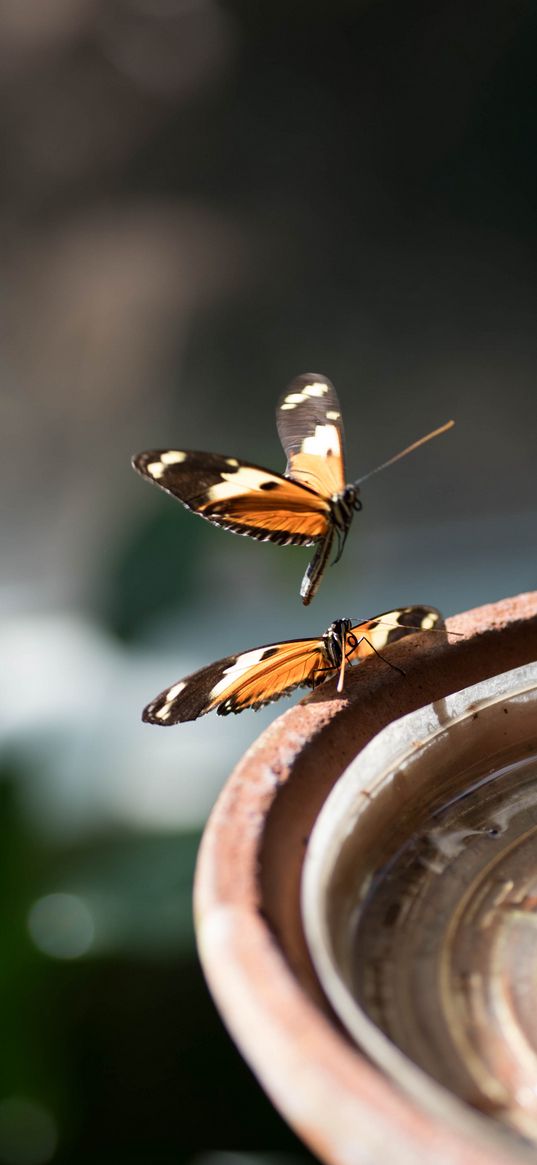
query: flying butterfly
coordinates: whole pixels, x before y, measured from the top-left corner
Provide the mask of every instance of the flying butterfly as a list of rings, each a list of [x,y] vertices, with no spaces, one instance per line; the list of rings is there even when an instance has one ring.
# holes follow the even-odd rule
[[[397,640],[421,630],[444,629],[441,613],[433,607],[415,605],[384,613],[352,627],[351,619],[336,619],[319,638],[297,639],[260,647],[224,658],[175,683],[152,700],[144,710],[142,719],[150,724],[169,725],[194,720],[214,710],[220,715],[240,712],[249,707],[256,709],[280,698],[300,686],[315,687],[338,674],[337,691],[343,688],[345,668],[375,654],[385,659],[380,652]]]
[[[320,374],[304,374],[296,378],[279,401],[276,412],[278,433],[287,458],[285,475],[279,474],[235,458],[210,453],[169,449],[145,451],[133,458],[133,467],[141,474],[181,501],[185,507],[223,529],[262,541],[317,547],[301,583],[300,594],[305,605],[309,604],[316,592],[337,537],[338,547],[334,563],[340,559],[355,511],[361,509],[359,486],[371,473],[352,484],[346,484],[341,413],[338,397],[330,380]],[[377,472],[453,426],[454,421],[449,422],[423,437],[373,471]]]

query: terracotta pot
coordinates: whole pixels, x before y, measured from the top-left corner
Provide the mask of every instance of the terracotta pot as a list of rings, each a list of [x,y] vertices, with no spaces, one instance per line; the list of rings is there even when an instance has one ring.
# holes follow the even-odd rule
[[[393,645],[390,658],[405,672],[404,676],[374,658],[347,673],[345,690],[340,697],[331,682],[277,719],[244,756],[221,795],[205,831],[196,875],[195,910],[200,954],[209,985],[230,1032],[280,1112],[320,1157],[337,1165],[373,1165],[388,1151],[399,1164],[505,1165],[509,1162],[534,1160],[536,1151],[500,1121],[502,1104],[484,1117],[483,1093],[441,1087],[400,1053],[397,1066],[376,1056],[373,1044],[364,1053],[359,1031],[349,1023],[346,1028],[332,1010],[313,967],[304,933],[300,903],[302,868],[312,829],[336,781],[352,762],[389,725],[412,712],[449,695],[537,659],[537,594],[527,594],[459,615],[447,622],[459,638],[424,633]],[[387,846],[386,857],[394,855],[396,841],[409,838],[399,806],[407,805],[408,784],[400,802],[392,796],[390,829],[385,814],[377,842]],[[529,1041],[519,1056],[526,1056],[525,1088],[531,1080],[537,1091],[537,1059]],[[526,911],[534,910],[532,895],[525,895]],[[494,1031],[494,1049],[501,1045],[501,1032]],[[381,1047],[388,1049],[388,1039],[380,1033]],[[526,997],[532,998],[531,982],[526,982]],[[527,1101],[519,1086],[521,1109]],[[513,1089],[521,1083],[513,1071]]]

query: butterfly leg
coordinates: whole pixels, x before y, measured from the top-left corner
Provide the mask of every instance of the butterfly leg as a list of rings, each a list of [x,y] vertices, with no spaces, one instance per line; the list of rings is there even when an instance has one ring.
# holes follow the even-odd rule
[[[336,528],[336,530],[338,541],[338,548],[336,556],[331,564],[333,565],[337,564],[341,558],[344,548],[349,531],[349,525],[343,530]]]
[[[331,665],[318,669],[312,685],[313,690],[320,685],[327,679],[331,677],[325,673],[331,673],[334,677],[338,669]],[[353,636],[348,637],[349,647],[345,654],[346,661],[350,666],[352,657],[358,645],[363,640],[358,640]],[[390,664],[394,668],[396,665]],[[390,661],[384,660],[388,663]],[[318,675],[320,678],[316,679]],[[385,658],[381,656],[379,658]]]
[[[356,639],[354,635],[349,636],[347,641],[349,645],[348,649],[345,654],[346,661],[350,664],[352,656],[358,645],[358,641]]]
[[[313,557],[307,568],[303,578],[300,590],[300,594],[304,605],[308,605],[312,600],[317,590],[320,583],[328,560],[331,552],[334,535],[332,526],[328,531],[323,540],[318,543]]]
[[[313,689],[314,689],[325,681],[325,679],[330,678],[326,673],[332,673],[334,676],[338,669],[331,664],[323,668],[318,668],[312,685]],[[349,635],[347,639],[348,649],[345,653],[345,659],[347,663],[351,663],[352,656],[359,643],[353,635]],[[323,677],[317,680],[317,676]]]
[[[358,647],[361,643],[365,641],[371,649],[382,661],[395,670],[396,670],[403,676],[407,673],[402,669],[390,661],[377,650],[369,639],[364,635],[357,640],[356,647]]]

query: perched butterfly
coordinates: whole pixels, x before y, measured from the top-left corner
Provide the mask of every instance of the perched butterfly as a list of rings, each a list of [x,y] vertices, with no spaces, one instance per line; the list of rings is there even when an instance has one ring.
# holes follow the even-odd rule
[[[209,521],[230,531],[263,541],[307,546],[316,545],[316,550],[303,578],[300,592],[304,605],[310,604],[319,585],[336,537],[338,541],[337,562],[340,558],[354,513],[361,508],[358,487],[365,477],[353,484],[346,484],[340,405],[333,384],[323,375],[305,374],[296,378],[279,401],[277,409],[277,428],[287,459],[285,476],[234,458],[203,452],[172,450],[155,450],[144,452],[133,458],[133,466],[141,474],[181,501],[186,507]],[[417,441],[378,468],[383,468],[452,426],[452,421]]]
[[[382,614],[353,627],[350,619],[336,619],[320,638],[298,639],[260,647],[222,659],[177,682],[157,696],[145,709],[142,717],[145,722],[161,725],[170,725],[195,719],[215,709],[220,716],[240,712],[249,707],[258,708],[275,700],[301,686],[315,687],[339,673],[337,690],[342,691],[345,668],[375,653],[384,659],[380,651],[395,641],[417,631],[443,628],[443,617],[435,608],[424,606],[410,606]]]

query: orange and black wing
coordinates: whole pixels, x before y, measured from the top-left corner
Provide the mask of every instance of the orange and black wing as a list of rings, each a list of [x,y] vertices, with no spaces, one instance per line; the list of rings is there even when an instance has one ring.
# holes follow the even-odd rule
[[[352,664],[377,653],[381,653],[391,644],[418,631],[441,630],[444,626],[443,615],[435,608],[427,606],[414,605],[386,612],[353,627],[350,634],[356,642],[356,647],[350,646],[347,655],[348,662]]]
[[[249,536],[262,541],[271,541],[283,544],[311,545],[326,535],[330,524],[330,508],[326,499],[306,484],[234,458],[204,452],[173,450],[149,450],[133,458],[133,467],[142,475],[179,500],[186,507],[214,524],[232,532]]]
[[[176,683],[156,697],[145,709],[142,717],[145,722],[164,726],[197,719],[214,709],[221,715],[240,712],[249,707],[258,708],[275,700],[302,685],[312,686],[318,672],[327,668],[322,639],[300,639],[264,646],[217,661]]]
[[[322,497],[327,499],[341,492],[346,486],[341,411],[337,395],[331,381],[319,374],[303,374],[294,379],[277,405],[277,426],[280,439],[287,456],[286,476],[290,479],[308,486]]]
[[[145,709],[142,717],[145,722],[164,726],[194,720],[214,710],[221,715],[240,712],[249,707],[258,708],[275,700],[301,686],[313,687],[316,682],[323,682],[339,669],[328,658],[324,637],[315,639],[299,639],[263,646],[222,659],[177,682],[157,696]],[[439,612],[432,607],[412,606],[384,613],[353,627],[346,637],[346,659],[351,665],[375,653],[380,653],[392,642],[418,631],[443,627],[443,620]]]

